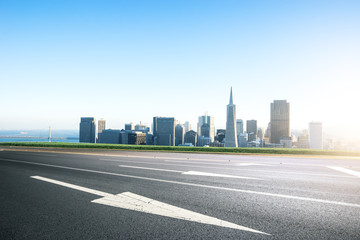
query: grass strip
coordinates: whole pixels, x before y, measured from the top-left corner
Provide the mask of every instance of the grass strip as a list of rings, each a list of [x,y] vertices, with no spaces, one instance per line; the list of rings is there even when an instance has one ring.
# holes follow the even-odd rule
[[[0,146],[13,146],[36,147],[47,147],[70,148],[98,149],[128,150],[147,151],[156,151],[179,152],[189,152],[212,153],[222,153],[245,154],[275,154],[298,155],[314,155],[337,156],[360,156],[360,152],[347,151],[327,150],[303,149],[272,148],[236,148],[214,147],[196,147],[174,146],[166,146],[144,145],[134,145],[112,144],[103,144],[81,143],[74,143],[52,142],[1,142]]]

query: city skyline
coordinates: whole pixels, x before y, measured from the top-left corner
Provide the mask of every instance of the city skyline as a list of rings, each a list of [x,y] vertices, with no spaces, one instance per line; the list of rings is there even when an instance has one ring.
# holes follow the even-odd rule
[[[302,1],[302,3],[265,1],[254,3],[222,1],[209,1],[205,4],[186,1],[171,3],[165,1],[147,2],[107,2],[93,1],[85,5],[81,2],[39,3],[2,1],[0,15],[2,35],[0,39],[0,79],[3,85],[0,125],[0,130],[31,129],[47,129],[50,124],[53,129],[78,129],[78,118],[85,116],[107,119],[107,128],[121,128],[128,122],[151,124],[153,116],[172,116],[182,122],[189,121],[194,129],[198,117],[207,112],[215,118],[215,129],[226,128],[226,109],[228,89],[231,85],[236,93],[234,99],[238,119],[248,120],[256,119],[259,127],[266,128],[270,118],[269,102],[284,99],[291,103],[291,129],[306,130],[309,122],[318,121],[323,122],[323,132],[335,132],[339,137],[360,140],[360,115],[355,109],[354,103],[360,102],[357,92],[359,88],[360,26],[360,3],[355,1],[327,2]],[[350,123],[343,127],[343,118],[350,119]]]

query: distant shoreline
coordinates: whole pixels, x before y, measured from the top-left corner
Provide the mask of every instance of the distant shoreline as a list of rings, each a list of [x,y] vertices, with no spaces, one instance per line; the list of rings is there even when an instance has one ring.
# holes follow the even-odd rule
[[[28,139],[50,139],[47,137],[43,137],[27,136],[0,136],[0,138],[11,138]],[[51,139],[66,139],[77,140],[80,138],[72,137],[51,137]]]

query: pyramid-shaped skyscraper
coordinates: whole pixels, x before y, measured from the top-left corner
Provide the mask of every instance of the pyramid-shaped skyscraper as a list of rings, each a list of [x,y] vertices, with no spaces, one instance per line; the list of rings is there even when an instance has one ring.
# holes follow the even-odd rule
[[[225,143],[225,147],[238,147],[236,129],[236,105],[233,104],[232,88],[231,86],[230,96],[230,100],[228,105],[227,106],[227,117],[226,126]]]

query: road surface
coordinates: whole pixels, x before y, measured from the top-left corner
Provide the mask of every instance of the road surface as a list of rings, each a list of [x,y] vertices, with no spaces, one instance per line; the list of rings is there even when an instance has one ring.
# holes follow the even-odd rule
[[[111,151],[61,150],[39,150],[0,148],[0,239],[360,239],[360,159],[352,158],[305,157],[203,154]]]

